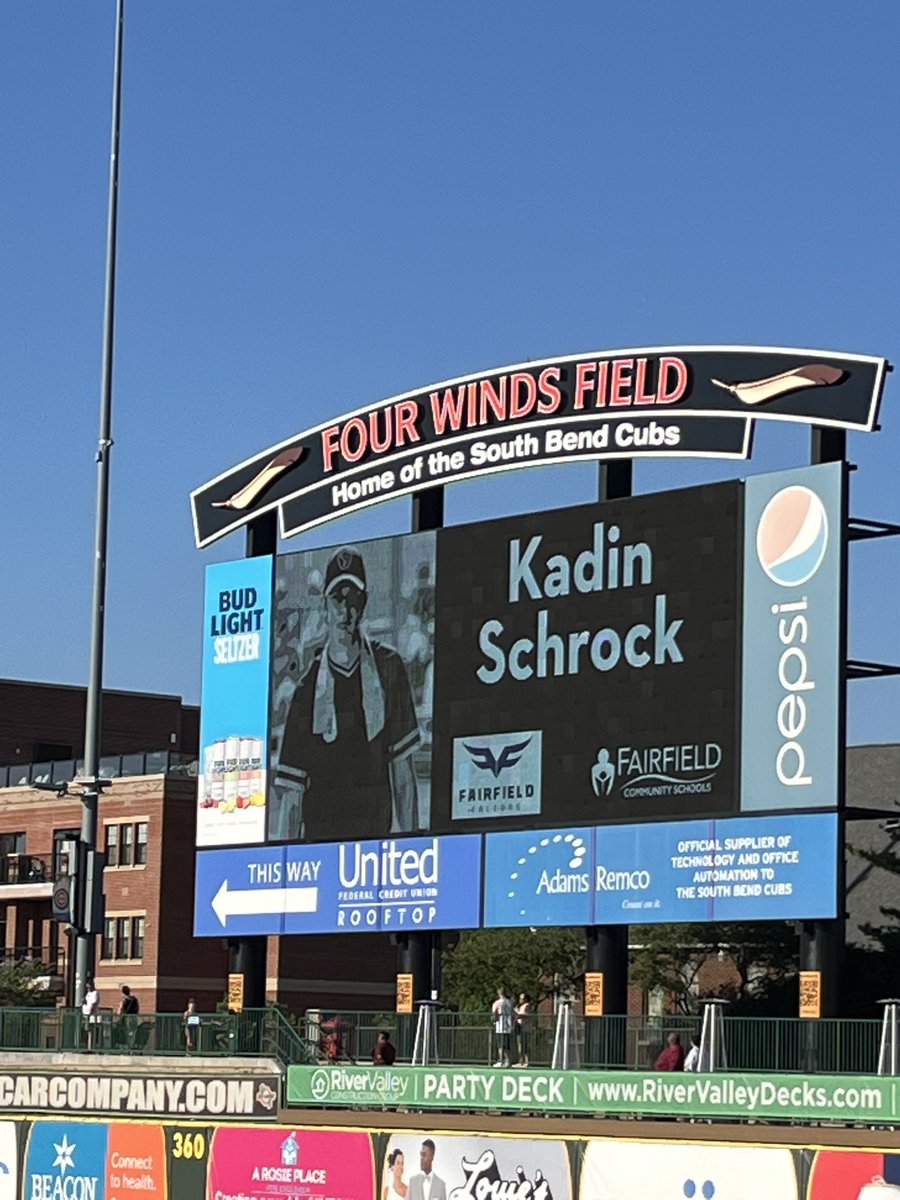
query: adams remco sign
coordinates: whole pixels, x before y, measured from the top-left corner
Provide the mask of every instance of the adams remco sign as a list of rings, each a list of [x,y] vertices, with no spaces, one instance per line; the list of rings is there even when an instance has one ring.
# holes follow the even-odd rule
[[[281,1081],[277,1074],[196,1076],[92,1073],[7,1071],[0,1074],[0,1110],[10,1112],[52,1112],[57,1113],[197,1118],[277,1120]]]

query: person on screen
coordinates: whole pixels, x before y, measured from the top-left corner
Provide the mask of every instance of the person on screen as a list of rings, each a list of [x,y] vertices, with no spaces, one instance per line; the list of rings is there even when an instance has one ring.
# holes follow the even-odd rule
[[[446,1183],[434,1173],[433,1166],[435,1151],[435,1143],[429,1138],[423,1141],[420,1152],[421,1173],[413,1176],[410,1181],[409,1188],[409,1200],[447,1200]]]
[[[384,1186],[382,1192],[382,1200],[406,1200],[409,1192],[409,1186],[403,1179],[405,1161],[403,1151],[397,1148],[388,1153],[387,1159],[387,1167],[388,1181]]]
[[[406,665],[396,650],[363,632],[363,619],[368,596],[365,564],[359,550],[346,546],[332,556],[325,573],[324,590],[328,635],[296,689],[287,715],[275,782],[276,798],[269,833],[271,839],[342,840],[376,838],[393,831],[410,832],[418,828],[418,798],[412,755],[421,738]]]
[[[653,1069],[657,1071],[680,1071],[684,1069],[685,1056],[678,1032],[673,1032],[668,1035],[666,1048],[660,1054],[655,1061]]]

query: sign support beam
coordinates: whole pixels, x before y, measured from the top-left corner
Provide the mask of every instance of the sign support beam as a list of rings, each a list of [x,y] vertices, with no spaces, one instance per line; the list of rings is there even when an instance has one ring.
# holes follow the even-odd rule
[[[228,975],[240,975],[243,979],[243,1004],[249,1008],[264,1008],[266,1000],[266,983],[267,937],[262,935],[228,939]],[[277,514],[273,510],[257,518],[248,525],[246,535],[246,557],[257,557],[275,554],[277,547]]]
[[[627,1013],[628,975],[628,925],[618,926],[586,926],[585,931],[586,946],[585,971],[602,974],[604,1015],[623,1015]],[[585,1064],[592,1065],[624,1061],[624,1024],[619,1022],[610,1030],[601,1016],[585,1016]],[[598,474],[598,502],[631,497],[633,487],[633,459],[619,459],[600,463]],[[609,1037],[616,1037],[622,1045],[607,1044]]]
[[[422,932],[410,932],[397,936],[397,973],[411,975],[413,979],[413,1002],[432,1000],[434,990],[439,986],[441,941],[439,935]],[[444,487],[438,486],[414,495],[412,505],[412,532],[421,532],[443,527],[444,513]],[[398,1051],[402,1057],[411,1053],[412,1028],[408,1018],[404,1018],[400,1023]]]
[[[838,756],[838,793],[837,888],[838,916],[832,920],[815,920],[804,923],[800,941],[800,971],[821,972],[821,1017],[839,1016],[842,1004],[841,991],[844,958],[846,887],[845,848],[846,843],[844,806],[846,797],[847,694],[848,558],[848,500],[845,486],[840,532],[843,560],[841,573],[839,662],[841,674],[839,685]],[[829,462],[846,462],[847,436],[845,429],[812,426],[810,438],[810,461],[813,466]],[[810,1021],[807,1031],[808,1068],[815,1069],[817,1054],[815,1022]]]

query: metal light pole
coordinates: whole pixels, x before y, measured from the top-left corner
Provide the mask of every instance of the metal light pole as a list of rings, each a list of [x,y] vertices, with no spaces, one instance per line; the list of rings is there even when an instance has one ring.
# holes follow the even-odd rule
[[[112,446],[111,425],[119,167],[119,150],[124,12],[124,0],[116,0],[116,18],[109,183],[99,435],[96,457],[97,476],[90,667],[86,707],[84,775],[83,779],[80,868],[75,955],[74,1002],[79,1003],[84,994],[86,980],[95,973],[96,931],[93,920],[102,891],[102,871],[93,869],[93,852],[96,848],[98,807],[101,784],[99,772],[108,526],[109,460]]]

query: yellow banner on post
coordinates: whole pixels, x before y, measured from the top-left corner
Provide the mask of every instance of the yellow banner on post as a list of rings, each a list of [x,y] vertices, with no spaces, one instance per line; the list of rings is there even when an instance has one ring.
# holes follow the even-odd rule
[[[604,1015],[604,976],[602,972],[586,972],[584,988],[584,1016],[589,1017],[599,1017]]]
[[[399,1013],[413,1013],[413,974],[397,974],[396,979],[396,1011]]]
[[[818,1019],[821,1015],[822,985],[822,975],[820,971],[800,971],[799,976],[799,1017],[805,1019]]]
[[[241,973],[228,974],[227,997],[228,1009],[232,1012],[242,1012],[244,1005],[244,975]]]

